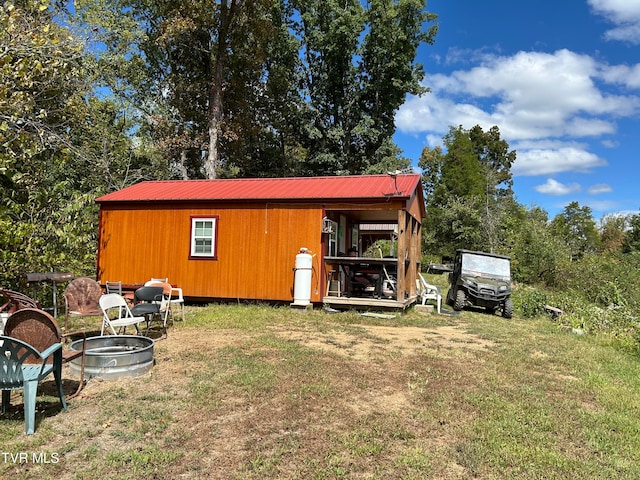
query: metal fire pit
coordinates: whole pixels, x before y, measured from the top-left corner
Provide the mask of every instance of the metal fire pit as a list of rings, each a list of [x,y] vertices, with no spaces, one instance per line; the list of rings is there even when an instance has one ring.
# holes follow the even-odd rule
[[[93,377],[100,377],[106,380],[112,380],[124,377],[136,377],[142,375],[150,370],[154,363],[153,356],[154,341],[149,337],[126,335],[90,337],[86,339],[85,354],[85,366],[84,375],[85,379]],[[69,363],[71,369],[76,375],[80,375],[82,358],[78,357]],[[82,340],[76,340],[70,344],[70,350],[82,350]]]

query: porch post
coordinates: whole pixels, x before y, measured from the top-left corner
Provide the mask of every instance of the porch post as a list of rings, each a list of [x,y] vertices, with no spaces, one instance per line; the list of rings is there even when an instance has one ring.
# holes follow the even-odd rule
[[[410,253],[408,249],[409,245],[407,241],[407,224],[407,212],[401,209],[402,210],[398,210],[398,241],[397,264],[397,301],[404,302],[405,298],[405,291],[407,290],[406,279],[406,260]]]
[[[409,216],[410,222],[410,259],[408,277],[410,283],[409,292],[410,297],[417,295],[416,279],[418,278],[418,274],[420,270],[421,257],[420,240],[421,224],[418,220],[411,216]]]

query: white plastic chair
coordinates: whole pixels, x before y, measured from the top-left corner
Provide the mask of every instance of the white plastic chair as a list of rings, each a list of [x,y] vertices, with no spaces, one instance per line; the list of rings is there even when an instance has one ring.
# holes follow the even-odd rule
[[[126,326],[134,325],[138,334],[141,333],[137,325],[146,321],[144,316],[134,316],[131,311],[124,297],[114,293],[104,295],[99,299],[99,304],[103,314],[103,319],[101,331],[101,335],[104,335],[105,328],[109,328],[115,336],[117,333],[115,329],[122,327],[126,330]],[[115,317],[110,318],[111,314]],[[117,312],[117,316],[113,315]]]
[[[170,304],[180,304],[181,316],[183,322],[185,319],[185,307],[182,289],[177,287],[172,287],[171,289]]]
[[[165,328],[170,314],[173,321],[173,313],[171,309],[171,301],[173,293],[174,288],[166,281],[161,282],[159,279],[152,279],[144,284],[147,286],[154,286],[163,288],[163,296],[161,300],[155,302],[160,306],[160,313],[163,317],[163,321]]]
[[[441,308],[442,296],[438,287],[434,285],[429,284],[426,280],[421,273],[418,273],[418,289],[420,293],[421,301],[422,305],[425,305],[428,300],[436,300],[437,313],[441,313]]]

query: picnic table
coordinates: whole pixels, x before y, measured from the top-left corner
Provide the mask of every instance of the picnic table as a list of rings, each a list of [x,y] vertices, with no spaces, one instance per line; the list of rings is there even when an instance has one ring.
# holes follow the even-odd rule
[[[36,298],[36,287],[38,283],[47,282],[51,282],[52,286],[52,309],[54,318],[57,317],[57,285],[68,282],[74,279],[74,274],[67,272],[46,272],[42,273],[28,273],[26,276],[27,282],[34,285],[34,298]]]

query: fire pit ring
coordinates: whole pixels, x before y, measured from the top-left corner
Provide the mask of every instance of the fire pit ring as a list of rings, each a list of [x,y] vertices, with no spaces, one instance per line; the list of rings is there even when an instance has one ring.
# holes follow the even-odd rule
[[[85,363],[84,378],[100,377],[106,380],[113,380],[124,377],[135,377],[145,374],[150,370],[154,363],[153,354],[154,343],[153,339],[144,336],[123,335],[106,336],[90,337],[86,339],[85,352]],[[82,356],[69,362],[70,370],[79,376],[81,371]],[[78,351],[82,349],[82,340],[76,340],[70,344],[69,349]]]

